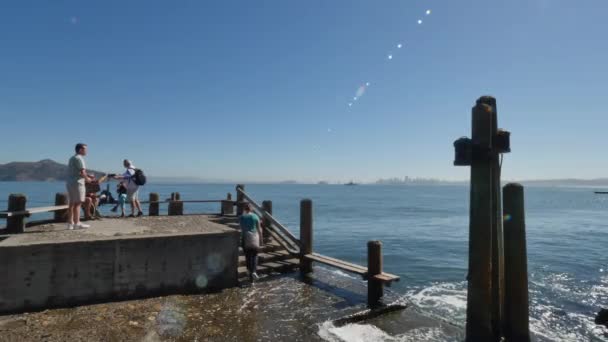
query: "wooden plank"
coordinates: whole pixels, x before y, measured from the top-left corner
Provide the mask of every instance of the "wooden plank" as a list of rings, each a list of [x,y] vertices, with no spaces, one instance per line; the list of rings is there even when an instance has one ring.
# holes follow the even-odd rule
[[[60,206],[54,206],[42,207],[28,208],[27,210],[15,211],[4,211],[0,212],[0,218],[4,218],[22,216],[29,216],[32,214],[57,211],[69,209],[69,205],[62,205]]]
[[[67,205],[63,205],[59,206],[54,206],[42,207],[28,208],[26,211],[30,214],[40,213],[47,212],[51,212],[68,209],[70,207]]]
[[[354,264],[341,260],[329,257],[315,253],[305,255],[304,257],[310,260],[317,262],[343,270],[353,273],[359,274],[365,278],[367,278],[367,269],[362,266]],[[384,272],[375,276],[374,275],[374,279],[385,283],[389,283],[395,281],[399,281],[400,277],[395,275]]]
[[[395,281],[399,281],[400,279],[400,277],[398,276],[386,273],[382,273],[382,274],[375,275],[373,278],[377,280],[382,282],[389,283]]]
[[[304,256],[305,258],[313,261],[318,262],[334,267],[349,271],[350,272],[359,274],[363,276],[363,275],[367,274],[367,268],[359,265],[353,264],[343,261],[327,257],[314,253],[312,254],[308,254]]]
[[[314,255],[332,261],[336,263],[344,264],[353,267],[358,267],[366,270],[367,273],[367,268],[363,266],[345,261],[340,259],[334,258],[316,253],[311,253]]]

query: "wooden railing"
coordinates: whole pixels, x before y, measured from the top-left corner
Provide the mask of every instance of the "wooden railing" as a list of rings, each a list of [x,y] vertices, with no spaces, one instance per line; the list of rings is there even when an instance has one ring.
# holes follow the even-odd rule
[[[368,263],[367,267],[355,264],[342,260],[326,256],[313,252],[313,218],[312,201],[308,199],[302,200],[300,204],[300,239],[297,238],[267,210],[254,201],[244,190],[244,185],[238,185],[236,189],[237,195],[237,207],[245,203],[249,203],[253,211],[264,218],[266,225],[266,231],[272,235],[289,253],[300,257],[300,272],[304,275],[313,271],[312,263],[317,262],[329,266],[360,275],[363,279],[368,280],[368,305],[373,306],[378,304],[380,299],[383,295],[383,285],[390,286],[392,282],[399,281],[400,277],[395,275],[383,272],[382,268],[383,262],[381,249],[382,245],[380,241],[368,241]],[[237,214],[242,212],[241,208],[237,208]]]
[[[6,219],[6,228],[1,231],[5,234],[18,234],[24,232],[24,228],[41,224],[64,222],[67,220],[68,201],[66,193],[57,193],[55,197],[55,206],[32,207],[27,208],[27,196],[20,194],[10,194],[8,200],[8,207],[6,211],[0,211],[0,219]],[[159,205],[164,204],[168,204],[167,215],[184,215],[183,207],[184,203],[221,203],[220,214],[232,215],[234,212],[233,208],[236,203],[230,199],[232,195],[228,194],[227,199],[215,200],[181,200],[180,194],[176,192],[171,194],[171,198],[166,200],[159,200],[160,196],[156,193],[151,193],[149,201],[140,201],[141,204],[148,204],[150,208],[148,212],[150,216],[156,216],[160,214],[159,209]],[[51,219],[32,221],[26,222],[33,214],[54,213],[53,218]]]

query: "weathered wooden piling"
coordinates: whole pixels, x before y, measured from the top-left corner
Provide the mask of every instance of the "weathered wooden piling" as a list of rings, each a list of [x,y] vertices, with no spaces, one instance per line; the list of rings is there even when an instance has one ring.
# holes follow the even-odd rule
[[[383,263],[382,250],[382,243],[379,241],[369,241],[367,244],[368,275],[367,273],[368,283],[368,305],[372,307],[377,305],[383,295],[383,285],[381,281],[376,280],[373,276],[380,274],[382,274]]]
[[[500,339],[500,333],[502,329],[501,325],[503,313],[504,291],[504,255],[502,207],[500,160],[500,156],[497,152],[489,154],[492,177],[492,247],[492,278],[491,282],[492,300],[492,330],[496,339]],[[476,102],[488,105],[491,109],[491,146],[496,149],[498,134],[497,105],[496,98],[489,96],[483,96]]]
[[[243,207],[244,197],[242,193],[238,190],[244,191],[245,190],[245,186],[243,184],[239,184],[236,186],[237,202],[236,204],[237,208],[237,216],[238,216],[242,215],[243,211]]]
[[[304,275],[313,271],[312,261],[305,258],[303,255],[312,254],[313,250],[313,213],[312,200],[308,199],[303,199],[300,203],[300,238],[301,246],[300,269],[300,273]]]
[[[234,215],[234,202],[232,201],[232,197],[231,193],[227,193],[226,199],[221,201],[221,215],[225,216],[226,215]]]
[[[183,202],[181,202],[181,196],[179,192],[172,193],[170,203],[169,201],[168,210],[168,215],[171,216],[183,215]]]
[[[266,219],[263,219],[262,223],[264,243],[268,243],[270,240],[270,234],[266,232],[269,231],[266,229],[270,226],[270,222]],[[262,209],[270,215],[274,214],[273,213],[273,210],[272,201],[268,200],[264,200],[262,203]]]
[[[510,183],[503,188],[504,208],[504,229],[505,261],[505,294],[504,335],[508,341],[520,341],[525,342],[530,341],[529,326],[528,276],[527,269],[527,255],[525,223],[524,188],[519,184]]]
[[[15,215],[7,218],[6,225],[6,233],[11,234],[23,233],[25,226],[25,215]],[[12,212],[17,212],[26,210],[27,197],[22,194],[10,194],[8,200],[8,207],[7,211]]]
[[[54,211],[54,221],[57,222],[67,222],[68,216],[68,209],[63,209],[65,210],[58,210]],[[59,206],[68,205],[68,197],[66,193],[56,193],[55,198],[55,206]]]
[[[158,216],[159,214],[159,207],[160,195],[157,193],[150,193],[149,196],[149,207],[148,212],[149,216]]]
[[[479,100],[472,110],[472,141],[476,144],[473,153],[476,157],[472,159],[471,168],[470,206],[469,249],[469,262],[467,308],[466,341],[489,341],[495,338],[492,319],[493,315],[492,276],[492,235],[494,215],[493,201],[494,197],[493,188],[494,181],[491,161],[487,157],[492,146],[493,108]]]

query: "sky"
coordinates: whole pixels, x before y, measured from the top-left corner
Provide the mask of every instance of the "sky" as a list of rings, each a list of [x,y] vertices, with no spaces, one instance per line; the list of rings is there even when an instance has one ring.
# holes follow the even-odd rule
[[[123,158],[129,158],[149,175],[237,181],[367,181],[391,177],[427,177],[455,180],[468,179],[469,168],[453,166],[453,140],[471,133],[471,109],[480,95],[494,95],[498,103],[499,126],[511,132],[512,153],[504,156],[503,179],[593,178],[607,176],[606,140],[608,85],[608,0],[329,0],[81,1],[2,0],[0,6],[0,163],[52,159],[66,163],[78,141],[89,144],[88,167],[107,172],[120,172]]]

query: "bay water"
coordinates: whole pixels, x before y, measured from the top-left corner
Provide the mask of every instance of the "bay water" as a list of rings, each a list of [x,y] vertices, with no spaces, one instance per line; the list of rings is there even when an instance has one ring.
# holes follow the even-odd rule
[[[297,236],[299,227],[299,201],[304,198],[312,198],[314,207],[314,250],[326,255],[365,265],[367,240],[382,240],[385,271],[402,277],[390,290],[403,296],[423,310],[460,326],[464,326],[466,313],[466,283],[468,244],[469,189],[465,186],[304,185],[286,184],[248,184],[245,191],[258,201],[272,200],[275,216]],[[531,309],[531,328],[539,340],[556,341],[608,341],[607,330],[592,323],[595,313],[608,304],[608,195],[596,195],[590,188],[526,187],[525,194]],[[141,190],[140,199],[147,199],[150,192],[159,192],[162,199],[168,198],[171,192],[180,192],[182,199],[224,199],[230,191],[235,199],[234,184],[161,184],[149,183]],[[13,192],[27,194],[29,207],[53,205],[55,192],[65,192],[64,182],[0,182],[0,208],[6,208],[8,195]],[[357,340],[357,336],[367,336],[371,339],[396,341],[413,339],[406,336],[393,336],[369,324],[359,324],[346,329],[320,325],[320,335],[329,340],[342,341]],[[184,211],[188,213],[219,213],[219,204],[187,204]],[[31,219],[42,219],[50,215],[40,214]],[[109,206],[104,206],[102,212],[110,215]],[[336,271],[337,276],[349,276]]]

